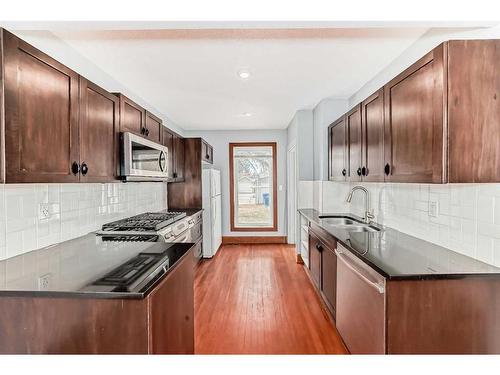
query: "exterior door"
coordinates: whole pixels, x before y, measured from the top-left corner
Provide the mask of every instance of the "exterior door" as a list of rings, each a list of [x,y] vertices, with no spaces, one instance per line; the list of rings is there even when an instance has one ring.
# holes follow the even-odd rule
[[[329,128],[329,179],[332,181],[346,181],[347,169],[346,161],[347,157],[346,140],[346,135],[345,116],[343,116],[334,122]]]
[[[347,179],[351,181],[361,181],[362,163],[362,130],[361,107],[362,106],[358,105],[346,114],[347,137],[348,153],[348,164]]]
[[[114,95],[94,84],[80,76],[80,168],[80,182],[104,182],[113,181],[116,177],[118,172],[119,156],[119,144],[118,119],[119,99]]]
[[[391,81],[384,87],[385,103],[385,165],[386,181],[397,182],[439,183],[447,182],[443,166],[445,159],[445,139],[443,135],[444,109],[445,99],[444,82],[445,78],[444,71],[444,45],[440,45]]]
[[[79,79],[78,74],[8,32],[3,30],[4,48],[5,133],[6,183],[65,182],[77,182],[79,178],[78,171],[72,168],[73,164],[78,165],[79,158],[78,143],[78,91]]]
[[[380,182],[384,182],[384,102],[383,89],[381,89],[362,102],[361,106],[362,110],[362,139],[363,137],[362,158],[363,163],[362,170],[362,177],[363,181]]]

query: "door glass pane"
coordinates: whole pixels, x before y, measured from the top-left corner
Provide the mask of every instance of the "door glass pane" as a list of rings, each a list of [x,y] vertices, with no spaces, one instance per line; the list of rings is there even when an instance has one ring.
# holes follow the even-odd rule
[[[273,178],[273,146],[238,146],[233,148],[234,182],[235,212],[234,223],[236,227],[273,227],[274,223],[273,208],[273,187],[274,183]]]

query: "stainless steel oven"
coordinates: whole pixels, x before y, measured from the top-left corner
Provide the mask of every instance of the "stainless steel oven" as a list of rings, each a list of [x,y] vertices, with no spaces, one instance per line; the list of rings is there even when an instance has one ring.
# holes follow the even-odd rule
[[[167,181],[172,177],[169,168],[171,155],[168,148],[159,144],[143,138],[134,134],[128,132],[120,133],[121,146],[120,153],[121,158],[120,165],[120,178],[126,181]]]

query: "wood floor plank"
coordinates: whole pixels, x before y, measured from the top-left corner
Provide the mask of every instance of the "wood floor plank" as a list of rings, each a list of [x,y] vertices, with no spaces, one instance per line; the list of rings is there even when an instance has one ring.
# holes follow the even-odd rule
[[[196,271],[195,286],[195,353],[200,354],[343,354],[347,352],[338,333],[330,320],[308,278],[302,265],[297,264],[294,246],[279,244],[240,244],[238,245],[224,245],[213,259],[203,261]]]

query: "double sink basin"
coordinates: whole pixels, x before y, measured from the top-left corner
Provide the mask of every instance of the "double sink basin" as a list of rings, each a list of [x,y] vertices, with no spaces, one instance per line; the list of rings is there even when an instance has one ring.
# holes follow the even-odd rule
[[[346,216],[320,216],[322,223],[336,228],[343,229],[350,232],[380,232],[382,228],[380,228],[374,224],[368,224],[354,218]]]

